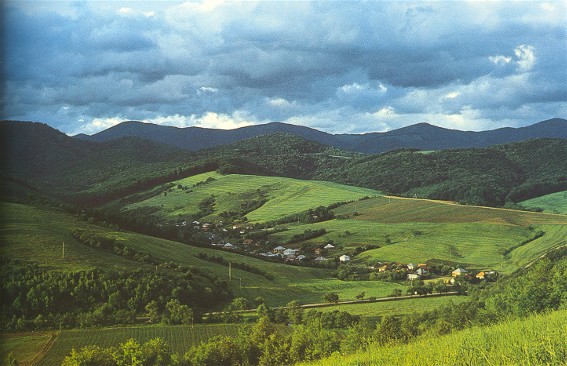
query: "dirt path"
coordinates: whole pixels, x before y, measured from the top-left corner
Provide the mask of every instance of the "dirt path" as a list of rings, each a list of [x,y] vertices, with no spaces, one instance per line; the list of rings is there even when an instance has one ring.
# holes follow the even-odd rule
[[[55,333],[52,333],[50,338],[48,342],[45,344],[41,350],[33,359],[29,364],[32,366],[38,365],[39,363],[45,356],[50,350],[55,342],[58,334],[54,332]]]

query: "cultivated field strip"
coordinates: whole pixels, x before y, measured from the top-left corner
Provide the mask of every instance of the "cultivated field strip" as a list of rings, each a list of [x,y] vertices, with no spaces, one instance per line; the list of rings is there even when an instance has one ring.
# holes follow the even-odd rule
[[[199,344],[215,336],[237,336],[240,325],[236,324],[203,325],[199,324],[194,326],[146,326],[75,330],[65,330],[60,333],[51,349],[38,366],[52,366],[61,364],[65,356],[69,355],[73,348],[78,350],[87,345],[96,345],[104,348],[117,346],[131,338],[135,339],[141,343],[157,337],[166,341],[173,352],[183,355],[191,346]]]

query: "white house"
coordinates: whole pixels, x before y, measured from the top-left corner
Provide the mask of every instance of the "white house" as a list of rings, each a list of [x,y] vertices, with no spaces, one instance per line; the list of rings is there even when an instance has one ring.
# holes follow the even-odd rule
[[[278,246],[272,250],[274,251],[272,252],[277,253],[283,253],[286,249],[286,248],[282,246]]]
[[[417,275],[421,276],[425,276],[427,273],[428,272],[424,269],[423,268],[419,268],[416,272]]]
[[[416,266],[414,263],[409,263],[407,266],[408,270],[412,271],[415,270]]]
[[[313,260],[316,261],[327,261],[327,259],[325,257],[321,256],[317,257]]]
[[[336,248],[335,247],[335,246],[329,243],[330,244],[325,245],[324,248],[324,249],[328,250]]]
[[[419,275],[414,273],[411,273],[407,275],[408,280],[416,280],[420,279],[420,276]]]
[[[343,255],[339,257],[339,260],[342,262],[346,262],[350,261],[350,256],[344,255]]]
[[[283,251],[283,255],[285,256],[289,256],[294,255],[296,254],[298,250],[294,249],[286,249]]]

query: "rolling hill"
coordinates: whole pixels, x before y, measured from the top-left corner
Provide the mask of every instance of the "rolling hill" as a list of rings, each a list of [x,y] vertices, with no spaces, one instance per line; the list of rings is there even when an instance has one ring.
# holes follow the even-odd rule
[[[342,149],[370,154],[376,154],[400,148],[415,148],[423,150],[437,150],[453,148],[477,148],[538,138],[567,138],[567,120],[557,118],[540,122],[530,126],[518,128],[504,128],[488,131],[476,132],[452,130],[422,123],[382,133],[350,134],[331,134],[306,127],[274,122],[266,124],[244,127],[232,130],[219,130],[196,127],[180,128],[156,125],[134,121],[125,122],[93,135],[78,135],[77,138],[92,141],[107,141],[122,137],[140,137],[186,150],[193,151],[229,144],[241,140],[262,135],[278,133],[291,134],[312,141]]]
[[[69,137],[43,124],[16,122],[1,122],[0,127],[4,140],[2,158],[2,177],[4,194],[25,195],[31,191],[83,206],[94,206],[182,178],[209,171],[323,180],[373,189],[393,194],[459,201],[463,203],[499,206],[567,189],[567,140],[563,139],[539,139],[479,149],[444,150],[428,153],[412,150],[395,150],[388,153],[367,156],[326,146],[288,134],[275,134],[256,137],[213,149],[194,153],[139,138],[126,137],[101,143],[83,141]]]

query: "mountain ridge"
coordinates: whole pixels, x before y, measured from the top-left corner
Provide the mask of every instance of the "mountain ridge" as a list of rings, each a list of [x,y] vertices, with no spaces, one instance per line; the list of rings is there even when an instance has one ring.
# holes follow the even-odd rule
[[[434,150],[487,147],[505,143],[524,141],[535,138],[558,138],[567,139],[567,119],[554,118],[523,127],[516,128],[507,127],[484,131],[464,131],[444,128],[424,122],[385,132],[372,132],[361,134],[332,134],[308,127],[276,122],[243,127],[231,130],[212,129],[194,126],[181,128],[172,126],[163,126],[137,121],[126,121],[93,135],[76,135],[75,138],[83,140],[101,142],[123,137],[140,137],[190,151],[197,151],[224,145],[261,135],[277,133],[288,133],[312,141],[346,150],[371,154],[381,153],[400,148],[415,148],[423,150]]]

